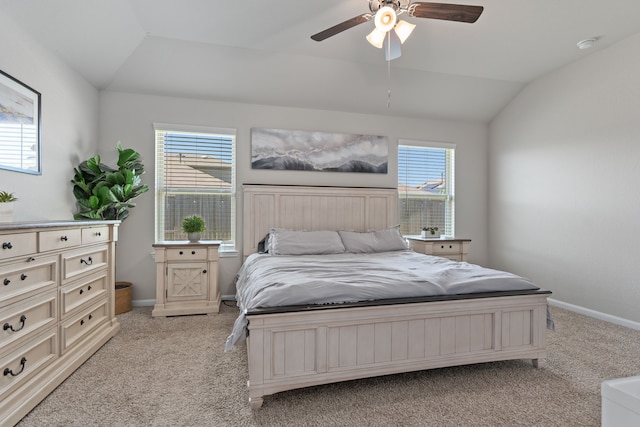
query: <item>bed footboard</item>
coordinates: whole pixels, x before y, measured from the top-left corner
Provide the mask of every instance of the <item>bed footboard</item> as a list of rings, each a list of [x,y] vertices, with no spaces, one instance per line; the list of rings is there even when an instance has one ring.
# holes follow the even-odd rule
[[[260,408],[264,396],[287,390],[362,378],[443,367],[513,359],[532,359],[534,367],[543,367],[546,354],[546,323],[547,295],[534,294],[502,297],[349,308],[335,308],[312,311],[249,315],[247,347],[249,366],[249,401],[252,408]]]

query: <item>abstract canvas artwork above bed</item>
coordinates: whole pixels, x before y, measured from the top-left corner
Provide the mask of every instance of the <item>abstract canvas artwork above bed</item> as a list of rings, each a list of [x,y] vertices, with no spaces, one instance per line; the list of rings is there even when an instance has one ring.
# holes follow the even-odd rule
[[[388,138],[384,136],[319,132],[315,131],[251,128],[252,169],[298,170],[338,172],[353,172],[386,174],[388,161]]]

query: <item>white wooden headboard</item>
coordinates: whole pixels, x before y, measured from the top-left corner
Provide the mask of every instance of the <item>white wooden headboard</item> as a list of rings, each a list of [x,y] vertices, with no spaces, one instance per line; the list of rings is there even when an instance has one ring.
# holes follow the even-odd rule
[[[253,185],[245,184],[243,188],[243,253],[245,257],[257,251],[257,245],[272,228],[283,228],[295,230],[348,230],[359,231],[380,230],[397,225],[397,212],[398,194],[396,189],[337,187],[284,186],[272,185]]]

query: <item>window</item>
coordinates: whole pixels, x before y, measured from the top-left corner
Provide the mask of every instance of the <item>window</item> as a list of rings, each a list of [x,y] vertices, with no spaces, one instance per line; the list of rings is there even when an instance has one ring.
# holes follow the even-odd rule
[[[431,143],[426,142],[418,144],[411,141],[412,145],[403,145],[401,140],[398,149],[398,184],[400,228],[403,235],[419,235],[423,227],[438,227],[443,235],[454,236],[454,163],[455,145],[451,144]]]
[[[206,229],[202,236],[203,240],[223,240],[223,246],[233,247],[235,239],[235,161],[234,156],[235,130],[155,124],[156,150],[156,210],[155,215],[156,241],[188,240],[186,234],[182,232],[182,221],[185,217],[193,215],[201,216],[205,221]]]

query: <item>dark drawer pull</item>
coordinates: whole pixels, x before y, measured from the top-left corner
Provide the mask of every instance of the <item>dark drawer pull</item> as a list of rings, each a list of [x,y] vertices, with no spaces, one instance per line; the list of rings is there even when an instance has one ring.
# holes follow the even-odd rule
[[[180,251],[179,254],[182,255],[183,255],[183,251]]]
[[[22,273],[20,277],[20,279],[24,281],[28,276],[26,274]]]
[[[3,375],[5,376],[10,375],[15,377],[16,376],[20,375],[24,370],[27,360],[25,357],[22,357],[20,363],[21,367],[19,371],[15,373],[10,369],[5,367]]]
[[[13,246],[12,246],[11,242],[4,242],[2,245],[2,249],[12,249]]]
[[[84,325],[85,322],[83,318],[80,322],[80,325]]]
[[[84,292],[84,290],[82,289],[80,289],[79,293],[81,296]]]
[[[28,262],[32,262],[36,260],[34,257],[30,257],[25,261]]]
[[[96,232],[95,235],[95,236],[99,236],[97,237],[101,236],[101,233],[100,232]]]
[[[11,280],[7,278],[5,278],[3,282],[4,285],[6,286],[10,284]]]
[[[82,258],[80,260],[81,265],[83,263],[87,265],[91,265],[92,263],[93,262],[91,257],[88,257],[87,260],[86,260]]]
[[[68,239],[68,237],[66,236],[61,236],[60,239],[62,241],[67,241]]]
[[[206,268],[204,271],[203,269],[203,274],[206,274],[207,272]]]
[[[192,251],[191,254],[194,255],[197,253],[194,251]]]
[[[11,326],[8,322],[3,325],[3,330],[5,330],[5,331],[10,329],[13,332],[17,332],[24,328],[26,319],[27,319],[25,315],[23,313],[20,318],[20,327],[16,329],[15,330],[12,324]]]

